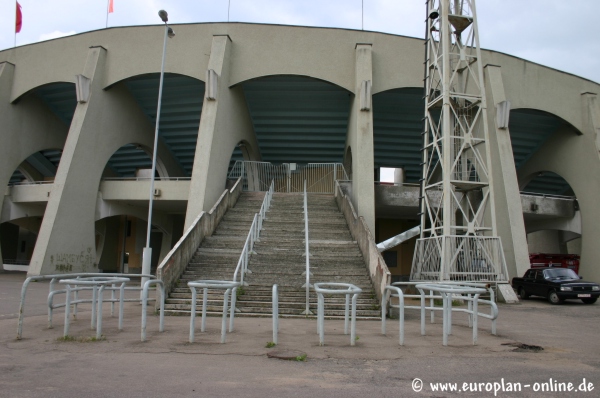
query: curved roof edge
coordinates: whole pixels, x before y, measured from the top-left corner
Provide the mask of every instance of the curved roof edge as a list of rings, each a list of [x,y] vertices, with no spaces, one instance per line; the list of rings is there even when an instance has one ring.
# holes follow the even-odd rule
[[[286,27],[312,29],[337,30],[385,35],[423,41],[426,39],[416,37],[391,33],[369,30],[364,30],[345,28],[295,25],[248,22],[195,22],[193,23],[171,23],[170,26],[212,25],[222,24],[227,25],[255,25],[279,27]],[[4,52],[12,51],[16,49],[62,39],[69,37],[78,36],[86,34],[116,29],[122,29],[146,27],[155,27],[162,26],[162,24],[152,24],[148,25],[139,25],[119,26],[97,29],[65,36],[22,45],[15,47],[0,50],[0,54]],[[517,56],[503,52],[486,48],[482,48],[482,50],[506,56],[555,71],[560,73],[581,79],[600,86],[600,83],[588,78],[569,72],[568,72]]]

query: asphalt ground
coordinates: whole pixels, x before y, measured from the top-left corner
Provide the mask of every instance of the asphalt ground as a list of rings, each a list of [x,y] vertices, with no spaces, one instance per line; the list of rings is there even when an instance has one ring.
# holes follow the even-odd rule
[[[271,348],[266,347],[273,339],[271,318],[235,318],[235,331],[227,334],[227,343],[220,344],[220,318],[212,317],[207,319],[207,332],[200,333],[200,317],[196,323],[196,343],[189,344],[189,317],[165,317],[165,332],[158,333],[158,318],[151,308],[148,314],[148,341],[140,342],[141,306],[136,303],[126,303],[124,331],[117,331],[117,317],[110,317],[110,305],[104,305],[103,338],[94,342],[95,331],[90,329],[90,305],[81,305],[76,319],[71,322],[70,341],[63,341],[64,310],[56,309],[53,320],[54,328],[48,329],[47,304],[48,283],[32,283],[27,294],[22,340],[16,340],[18,309],[21,287],[26,275],[20,273],[0,273],[0,397],[367,397],[570,397],[600,397],[600,345],[598,341],[600,321],[600,303],[585,305],[575,301],[554,307],[542,299],[531,299],[515,305],[499,304],[498,336],[490,334],[490,321],[480,318],[478,345],[472,345],[472,333],[465,314],[454,314],[452,334],[446,347],[442,345],[441,312],[433,324],[427,323],[427,336],[420,336],[419,311],[409,309],[406,315],[405,346],[398,345],[398,321],[388,320],[387,336],[382,335],[380,321],[358,321],[356,346],[350,346],[350,336],[343,334],[343,321],[325,320],[325,345],[320,347],[314,319],[280,319],[279,345]],[[266,355],[275,351],[296,352],[301,360],[285,360],[270,358]],[[544,348],[539,352],[530,345]],[[459,391],[442,391],[455,387]],[[571,387],[573,391],[558,391]]]

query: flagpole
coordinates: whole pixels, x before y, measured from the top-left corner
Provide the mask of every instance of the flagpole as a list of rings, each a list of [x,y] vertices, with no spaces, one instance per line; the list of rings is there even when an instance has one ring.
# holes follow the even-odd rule
[[[109,9],[110,4],[110,0],[107,0],[106,13],[106,24],[105,28],[109,27],[108,26]]]
[[[17,1],[15,1],[15,22],[14,27],[15,25],[14,36],[14,47],[12,48],[16,48],[16,42],[17,28],[16,30],[17,20],[18,8],[19,6]]]

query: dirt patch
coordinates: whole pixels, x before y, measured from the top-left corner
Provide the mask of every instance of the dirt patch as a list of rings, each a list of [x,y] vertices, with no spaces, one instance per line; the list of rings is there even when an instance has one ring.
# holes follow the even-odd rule
[[[503,343],[502,345],[510,346],[515,347],[512,351],[515,352],[539,352],[544,350],[544,348],[540,346],[526,344],[517,342],[512,342],[514,343]]]

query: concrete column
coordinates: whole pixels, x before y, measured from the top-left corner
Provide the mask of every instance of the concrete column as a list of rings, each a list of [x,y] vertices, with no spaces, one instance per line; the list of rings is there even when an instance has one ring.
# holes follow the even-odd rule
[[[99,186],[102,173],[109,159],[116,150],[128,143],[135,143],[152,148],[154,128],[128,90],[120,83],[106,91],[103,86],[106,51],[103,47],[91,47],[88,51],[88,57],[82,74],[90,80],[90,95],[87,101],[78,103],[75,111],[40,231],[30,266],[29,274],[34,275],[67,272],[92,272],[97,270],[95,239],[95,217]]]
[[[375,228],[374,159],[373,128],[373,119],[372,100],[370,90],[366,93],[362,93],[366,86],[371,85],[373,80],[372,67],[372,44],[357,44],[355,50],[355,95],[351,101],[351,106],[346,147],[350,146],[352,153],[352,201],[359,216],[362,216],[373,234],[375,233]],[[361,109],[361,95],[365,95],[368,103],[368,109]]]
[[[515,166],[509,129],[497,129],[496,114],[496,106],[500,103],[507,100],[504,90],[500,66],[486,65],[485,69],[488,95],[491,95],[491,101],[488,100],[488,127],[490,134],[490,142],[493,178],[493,187],[495,195],[495,205],[497,230],[502,242],[508,271],[510,276],[522,275],[529,267],[529,260],[525,226],[523,218],[519,186]]]
[[[0,209],[3,209],[4,192],[12,174],[26,158],[39,151],[46,149],[62,149],[66,139],[68,128],[62,121],[51,112],[41,99],[33,95],[24,95],[16,105],[10,103],[15,67],[12,63],[4,62],[0,64],[0,173]],[[0,251],[0,265],[2,262],[2,256]]]
[[[583,112],[583,117],[585,125],[595,142],[596,150],[600,157],[600,105],[599,105],[596,93],[584,92],[582,95],[583,104],[582,108]]]
[[[577,197],[581,215],[581,262],[580,273],[590,280],[600,280],[600,266],[597,260],[600,256],[600,246],[598,242],[600,238],[600,208],[597,203],[600,196],[600,181],[597,177],[600,173],[600,159],[596,144],[599,130],[600,110],[594,94],[584,93],[582,97],[582,113],[584,130],[580,132],[567,125],[555,132],[529,160],[518,170],[519,185],[524,186],[539,173],[545,171],[551,171],[563,177],[569,184]],[[565,101],[571,101],[566,97]]]
[[[219,35],[213,37],[208,69],[216,72],[217,79],[216,86],[216,95],[214,99],[204,98],[194,162],[185,225],[186,230],[201,212],[210,210],[225,189],[228,165],[234,148],[240,141],[244,141],[246,148],[252,153],[256,153],[257,143],[256,138],[241,85],[229,88],[229,75],[232,46],[231,38],[225,35]],[[205,87],[209,88],[209,82],[205,82]]]

